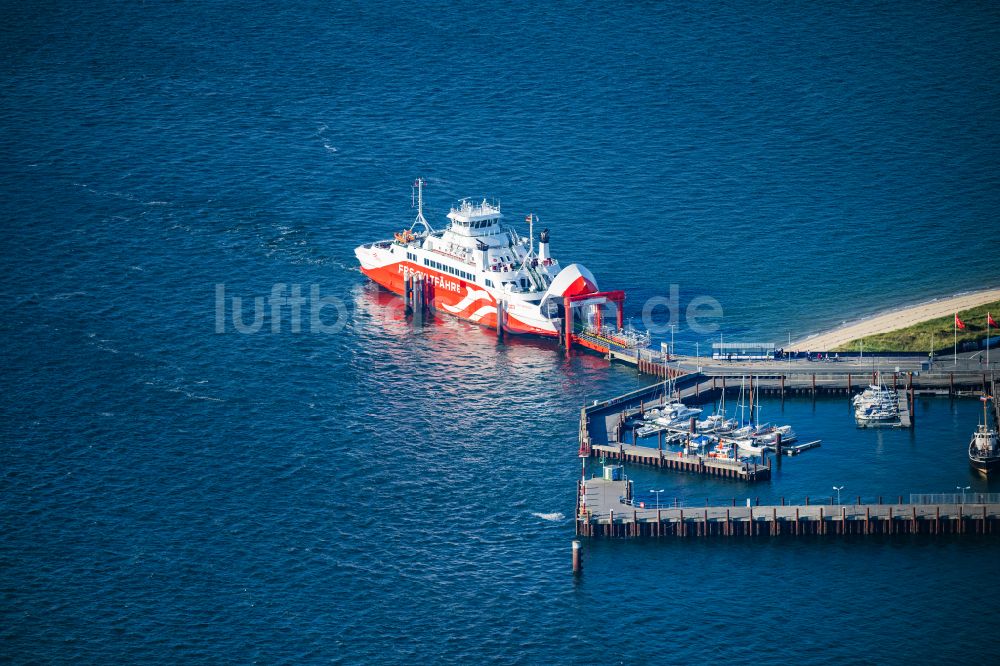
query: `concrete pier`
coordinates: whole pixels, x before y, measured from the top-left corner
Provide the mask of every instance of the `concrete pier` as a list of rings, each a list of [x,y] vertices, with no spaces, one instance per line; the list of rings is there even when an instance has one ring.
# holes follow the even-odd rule
[[[719,537],[761,536],[933,534],[1000,535],[1000,502],[984,503],[892,504],[872,503],[821,505],[759,505],[748,501],[746,505],[691,507],[657,506],[652,503],[639,503],[633,500],[629,481],[613,481],[602,479],[588,479],[578,486],[576,530],[580,536],[617,538],[714,536]]]

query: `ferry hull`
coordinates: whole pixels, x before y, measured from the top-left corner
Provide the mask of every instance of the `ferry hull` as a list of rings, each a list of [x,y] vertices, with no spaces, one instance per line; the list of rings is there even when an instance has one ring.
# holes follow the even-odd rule
[[[362,262],[361,271],[372,281],[399,296],[405,295],[405,280],[411,274],[417,273],[425,277],[427,285],[427,303],[437,312],[447,314],[492,329],[497,328],[497,300],[490,292],[475,284],[454,276],[441,274],[406,262],[398,262],[382,266],[366,266]],[[510,333],[542,336],[556,338],[560,333],[554,328],[547,330],[524,321],[508,309],[504,331]]]

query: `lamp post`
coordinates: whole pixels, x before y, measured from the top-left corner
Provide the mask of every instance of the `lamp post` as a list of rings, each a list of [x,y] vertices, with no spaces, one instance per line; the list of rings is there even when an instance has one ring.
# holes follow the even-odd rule
[[[967,486],[963,487],[962,486],[958,486],[957,485],[956,490],[960,491],[962,495],[962,502],[964,505],[966,499],[965,494],[967,490],[971,489],[971,486]]]
[[[651,489],[650,492],[655,494],[656,498],[656,508],[658,511],[660,507],[659,500],[660,493],[664,492],[664,489],[656,490]]]
[[[841,490],[845,487],[843,486],[839,486],[841,487],[834,486],[833,488],[837,493],[837,504],[840,505],[841,503],[841,494],[840,496]]]

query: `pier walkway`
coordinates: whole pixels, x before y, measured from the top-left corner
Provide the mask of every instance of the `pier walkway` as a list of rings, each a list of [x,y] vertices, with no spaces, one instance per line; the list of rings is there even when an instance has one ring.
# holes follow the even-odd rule
[[[962,360],[957,366],[940,359],[931,364],[925,356],[845,357],[837,361],[809,361],[804,359],[730,362],[701,357],[673,357],[668,362],[662,354],[648,350],[623,350],[608,352],[609,361],[635,366],[637,373],[663,378],[697,374],[705,378],[692,393],[702,393],[710,388],[735,392],[739,391],[741,378],[753,377],[757,388],[764,394],[789,395],[848,394],[860,391],[876,381],[876,370],[880,372],[882,380],[890,388],[912,390],[915,395],[945,395],[970,394],[985,391],[1000,375],[992,363],[988,368]]]
[[[956,496],[943,503],[903,503],[901,497],[896,504],[870,503],[863,504],[739,505],[695,507],[654,506],[653,502],[633,500],[630,480],[618,481],[595,478],[578,482],[576,520],[576,533],[581,536],[615,538],[712,536],[735,537],[739,536],[921,534],[1000,534],[1000,503],[996,495],[981,497],[986,502],[976,503],[972,494],[967,504]]]
[[[649,465],[665,469],[692,473],[707,476],[736,479],[750,482],[768,480],[771,475],[770,461],[765,465],[722,458],[714,458],[698,455],[666,451],[649,447],[620,444],[616,445],[592,445],[590,455],[610,460]]]

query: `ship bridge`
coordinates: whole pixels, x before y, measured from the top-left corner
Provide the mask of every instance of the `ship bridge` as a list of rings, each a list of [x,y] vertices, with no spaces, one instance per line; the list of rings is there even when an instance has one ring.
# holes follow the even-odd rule
[[[473,226],[473,223],[480,222],[498,222],[503,216],[500,211],[498,204],[483,199],[480,203],[476,204],[467,199],[463,199],[457,207],[452,207],[447,217],[457,224],[464,226]]]

